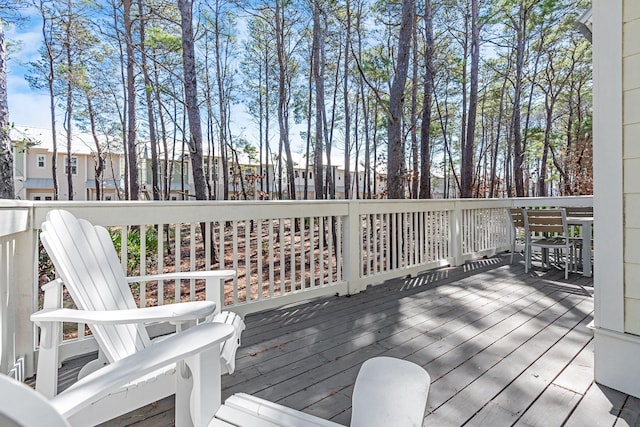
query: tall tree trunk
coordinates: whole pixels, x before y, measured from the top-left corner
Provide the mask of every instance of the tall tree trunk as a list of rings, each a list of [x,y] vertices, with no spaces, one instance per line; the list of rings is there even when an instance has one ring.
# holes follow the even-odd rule
[[[265,145],[265,171],[266,191],[270,200],[272,197],[272,193],[270,175],[269,157],[270,147],[269,141],[270,119],[270,96],[269,73],[270,69],[269,64],[269,54],[267,49],[265,49],[264,63],[265,65],[265,78],[264,82],[265,86],[264,108],[265,122],[265,133],[264,137]],[[275,175],[271,178],[275,179]],[[274,167],[274,173],[275,171],[275,165]]]
[[[313,71],[309,74],[307,90],[308,88],[307,115],[306,149],[305,163],[304,184],[304,200],[308,200],[308,189],[311,154],[311,136],[312,114],[311,114],[313,106]],[[314,64],[314,58],[313,51],[314,53],[315,39],[312,45],[312,51],[310,56],[310,69],[313,70]]]
[[[412,168],[410,187],[411,197],[413,199],[417,199],[419,190],[419,155],[417,135],[417,123],[418,109],[417,105],[418,101],[417,97],[418,93],[418,48],[417,25],[414,24],[412,35],[414,47],[412,54],[412,71],[411,94],[410,125],[411,146]]]
[[[372,199],[372,189],[371,149],[371,145],[369,113],[370,112],[365,89],[365,84],[363,76],[359,74],[358,81],[362,111],[362,120],[364,131],[364,174],[362,191],[363,193],[362,199]],[[358,38],[358,58],[362,58],[363,54],[362,39],[362,2],[358,6],[356,25],[356,31]],[[356,162],[356,173],[354,177],[356,181],[354,188],[357,194],[359,191],[359,184],[360,180],[357,172],[358,162]],[[377,186],[374,173],[373,180],[373,193],[377,193]],[[373,141],[375,145],[377,128],[374,125],[373,136]],[[377,123],[377,109],[374,118],[373,123]],[[374,146],[374,172],[376,164],[375,151]],[[358,134],[356,129],[356,139]],[[359,123],[356,119],[356,125]]]
[[[424,24],[425,22],[425,49],[424,56],[425,66],[423,98],[423,106],[421,128],[420,186],[419,198],[424,199],[431,199],[431,163],[430,152],[431,148],[430,133],[432,109],[434,69],[433,58],[433,13],[431,0],[426,0],[425,5]]]
[[[188,115],[190,139],[189,140],[189,152],[191,160],[196,200],[206,200],[206,185],[203,170],[202,147],[202,134],[198,102],[196,64],[195,63],[195,52],[192,19],[192,0],[178,0],[178,6],[180,11],[182,35],[182,48],[184,73],[185,101]]]
[[[221,30],[219,26],[220,12],[220,3],[216,0],[215,4],[214,31],[216,68],[217,87],[218,89],[219,127],[220,148],[223,165],[224,180],[223,189],[224,200],[229,200],[228,188],[228,184],[229,175],[228,170],[229,160],[227,148],[229,143],[228,139],[227,128],[228,114],[225,89],[224,90],[225,80],[225,76],[223,70],[222,58],[220,42],[220,34]]]
[[[205,36],[205,43],[204,68],[206,70],[204,74],[205,82],[205,102],[207,110],[206,129],[206,135],[208,170],[206,182],[207,184],[208,198],[216,201],[218,192],[217,185],[218,180],[215,175],[217,162],[215,155],[215,143],[214,139],[215,131],[212,94],[213,90],[209,71],[210,67],[209,62],[209,37]],[[261,138],[259,143],[262,143]],[[213,182],[213,189],[211,184]]]
[[[344,48],[343,98],[345,119],[345,138],[344,142],[345,146],[344,169],[344,199],[350,199],[350,182],[351,142],[351,122],[349,100],[349,90],[348,86],[349,68],[349,61],[351,37],[351,19],[350,0],[346,0],[346,29]],[[358,183],[358,179],[356,175],[356,184]],[[358,157],[356,154],[356,166]]]
[[[514,159],[513,164],[513,175],[517,197],[524,197],[525,193],[524,188],[524,176],[523,172],[524,152],[522,144],[521,125],[521,110],[520,103],[522,92],[522,80],[524,64],[525,45],[526,35],[526,20],[527,10],[523,0],[520,1],[516,30],[516,62],[515,67],[516,71],[513,103],[514,107],[512,120],[513,150]]]
[[[7,88],[6,43],[3,25],[0,19],[0,198],[5,199],[13,199],[15,196],[13,173],[13,158],[9,133],[9,118],[7,94]]]
[[[279,134],[280,146],[280,158],[282,149],[285,151],[289,197],[292,201],[296,199],[295,188],[295,180],[289,138],[289,127],[288,118],[289,110],[287,92],[288,94],[287,72],[288,68],[287,57],[285,50],[284,18],[285,10],[283,4],[283,0],[275,0],[275,21],[278,64],[278,84],[279,88],[278,107]]]
[[[545,105],[546,121],[544,137],[543,153],[542,155],[538,180],[538,196],[543,197],[547,196],[546,180],[547,172],[547,163],[550,146],[553,118],[553,114],[555,102],[553,95],[547,94],[545,98]]]
[[[169,200],[170,196],[169,154],[167,139],[167,130],[165,121],[163,104],[160,90],[154,90],[155,98],[158,111],[158,116],[160,124],[160,131],[162,146],[164,151],[162,174],[163,200]],[[154,77],[156,89],[160,87],[160,83],[158,67],[155,50],[153,50]]]
[[[66,54],[66,75],[67,82],[65,121],[65,125],[67,144],[67,156],[66,160],[67,168],[67,176],[68,200],[73,200],[74,196],[73,181],[72,158],[72,136],[73,114],[73,69],[75,65],[72,59],[71,34],[71,15],[72,17],[71,2],[68,3],[66,30],[64,45],[64,50]]]
[[[128,163],[130,200],[139,200],[139,188],[136,139],[136,98],[135,75],[135,61],[133,43],[133,32],[131,16],[132,0],[123,0],[123,14],[125,34],[126,58],[127,111],[128,115],[127,130]]]
[[[404,155],[404,140],[402,132],[402,115],[405,85],[408,72],[409,57],[411,46],[411,36],[414,23],[415,7],[415,2],[410,0],[402,0],[402,13],[398,44],[398,53],[393,82],[391,86],[389,101],[388,146],[388,164],[387,177],[388,199],[401,199],[405,197],[404,190],[405,176]]]
[[[50,19],[47,14],[43,0],[39,0],[38,9],[41,15],[42,21],[42,26],[41,28],[47,63],[47,72],[46,77],[49,100],[49,107],[52,137],[51,173],[53,186],[53,200],[59,200],[59,187],[57,173],[57,125],[55,111],[55,94],[54,89],[55,67],[54,69],[55,61],[52,43],[52,35],[48,30],[48,23]]]
[[[160,192],[158,164],[157,143],[158,145],[154,111],[153,110],[152,84],[148,70],[146,48],[145,43],[145,12],[142,0],[138,0],[139,18],[139,26],[141,50],[141,66],[143,74],[145,88],[145,93],[147,108],[147,114],[149,130],[149,141],[151,152],[152,195],[153,200],[160,200]]]
[[[319,0],[314,0],[313,25],[312,71],[315,84],[316,101],[315,104],[315,133],[314,156],[314,177],[315,199],[324,199],[323,174],[323,150],[324,134],[323,130],[324,118],[324,77],[321,72],[321,59],[320,57],[321,45],[324,41],[320,21],[320,9]]]
[[[496,183],[497,175],[497,163],[500,141],[502,125],[502,121],[504,112],[504,100],[506,91],[507,79],[505,78],[502,85],[500,98],[496,132],[493,149],[491,170],[490,175],[490,181],[489,198],[497,197]],[[510,63],[507,69],[508,73],[510,70]]]
[[[463,146],[462,156],[461,185],[461,196],[464,198],[472,197],[473,181],[473,159],[475,148],[475,134],[478,94],[479,53],[479,37],[478,14],[478,0],[471,0],[471,58],[470,81],[469,104],[465,142]]]
[[[333,133],[335,126],[335,119],[337,100],[337,96],[339,88],[340,67],[336,65],[333,86],[333,92],[331,110],[331,116],[330,123],[327,123],[327,119],[326,108],[323,103],[324,110],[323,115],[324,121],[323,125],[327,162],[326,169],[325,192],[325,198],[330,199],[335,199],[335,170],[332,165],[332,157],[331,153],[333,145]],[[322,60],[320,73],[324,78],[326,66],[325,61],[326,56],[324,38],[321,47],[321,55]],[[336,64],[340,64],[342,50],[340,51],[336,60]],[[323,26],[326,27],[328,26],[326,14],[325,13]]]
[[[104,168],[103,154],[98,135],[95,118],[95,112],[89,91],[85,91],[85,96],[87,104],[87,112],[89,117],[91,133],[94,141],[96,151],[95,154],[94,178],[96,193],[96,200],[102,200],[102,179],[101,179]]]

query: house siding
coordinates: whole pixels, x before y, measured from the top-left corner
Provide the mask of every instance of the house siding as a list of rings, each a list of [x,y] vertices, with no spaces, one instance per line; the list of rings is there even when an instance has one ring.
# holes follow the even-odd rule
[[[15,150],[14,179],[15,191],[18,198],[25,200],[52,200],[54,195],[52,172],[52,151],[50,139],[50,132],[46,130],[23,128],[25,133],[39,144],[22,151]],[[77,158],[76,174],[72,175],[73,195],[74,200],[96,200],[95,179],[95,153],[89,151],[83,146],[77,148],[77,141],[70,155]],[[103,191],[103,198],[113,200],[118,199],[118,193],[115,187],[120,181],[121,155],[117,153],[105,153],[102,154],[105,160],[105,168],[102,173]],[[59,200],[69,200],[69,191],[67,177],[65,170],[67,156],[66,145],[59,147],[56,158],[58,189]],[[44,167],[38,167],[38,156],[44,156]],[[16,134],[13,138],[22,138],[22,134]]]
[[[640,335],[640,71],[640,14],[640,2],[636,0],[625,0],[623,4],[623,136],[624,162],[624,237],[625,299],[624,303],[625,311],[625,332]]]

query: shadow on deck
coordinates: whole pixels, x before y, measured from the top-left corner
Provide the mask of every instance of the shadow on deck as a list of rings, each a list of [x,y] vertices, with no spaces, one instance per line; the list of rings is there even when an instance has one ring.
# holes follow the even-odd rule
[[[345,425],[349,423],[353,384],[360,365],[368,358],[383,355],[411,360],[426,368],[432,379],[425,425],[448,426],[473,425],[530,425],[534,426],[587,425],[636,425],[640,420],[640,400],[593,383],[593,334],[587,327],[593,316],[593,280],[573,273],[566,282],[562,272],[534,270],[525,275],[522,259],[509,266],[507,257],[495,257],[469,263],[461,267],[436,270],[411,278],[391,281],[353,296],[324,298],[247,316],[243,344],[238,353],[236,373],[223,378],[223,398],[237,392],[250,393]],[[167,426],[173,424],[173,400],[169,398],[107,423],[111,426]],[[69,381],[86,359],[67,362],[60,373]]]

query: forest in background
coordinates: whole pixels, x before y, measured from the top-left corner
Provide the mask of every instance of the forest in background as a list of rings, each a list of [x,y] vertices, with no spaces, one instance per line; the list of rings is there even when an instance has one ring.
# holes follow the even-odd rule
[[[161,183],[170,179],[172,161],[187,158],[191,161],[196,199],[228,199],[229,171],[248,158],[262,171],[273,170],[274,174],[258,174],[260,190],[271,199],[295,198],[294,168],[305,168],[312,175],[315,198],[335,198],[331,162],[340,157],[345,174],[345,198],[432,198],[434,176],[443,184],[444,197],[511,197],[592,194],[591,75],[591,44],[575,29],[575,21],[591,4],[586,0],[331,0],[273,1],[189,0],[99,0],[21,1],[8,19],[15,21],[28,12],[42,21],[42,45],[39,59],[30,63],[27,78],[32,88],[50,95],[51,129],[64,129],[66,141],[55,141],[56,149],[66,150],[76,131],[90,132],[95,138],[97,160],[112,146],[125,154],[124,198],[135,200],[139,197],[138,158],[145,149],[150,157],[154,200],[166,199]],[[254,122],[249,126],[232,120],[238,108],[245,110]],[[222,171],[207,167],[215,156],[221,159]],[[351,186],[350,174],[364,177],[362,186]],[[379,173],[387,178],[384,191],[376,187]],[[295,164],[293,151],[303,153],[304,164]],[[221,180],[224,194],[215,194],[217,180]],[[100,176],[103,162],[95,161],[96,175]],[[57,196],[55,162],[51,162]],[[55,108],[64,112],[60,123]],[[0,41],[6,42],[0,25]]]

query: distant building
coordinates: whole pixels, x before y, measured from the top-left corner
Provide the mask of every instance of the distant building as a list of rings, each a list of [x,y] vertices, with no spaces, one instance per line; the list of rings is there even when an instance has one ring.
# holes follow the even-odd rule
[[[102,146],[102,157],[98,158],[93,138],[90,134],[74,133],[71,151],[71,167],[73,200],[97,200],[96,184],[99,188],[102,200],[119,200],[119,189],[121,185],[121,151],[119,147],[109,146],[104,138],[101,142]],[[14,180],[16,197],[25,200],[53,200],[54,190],[52,171],[53,140],[51,131],[46,129],[17,127],[11,130],[10,135],[14,148]],[[67,149],[67,141],[65,132],[59,132],[57,136],[57,150],[56,163],[59,200],[69,200]],[[103,171],[97,183],[95,177],[96,162],[102,162]]]
[[[95,169],[98,161],[103,163],[103,171],[98,183],[101,193],[101,200],[118,200],[123,193],[124,160],[121,147],[101,137],[102,158],[98,159],[97,152],[92,135],[75,131],[72,142],[71,167],[74,200],[97,200]],[[14,176],[16,196],[24,200],[53,200],[52,157],[53,149],[52,132],[47,129],[17,127],[10,132],[14,148]],[[228,169],[228,198],[234,200],[277,199],[280,189],[284,199],[290,199],[286,168],[282,172],[281,183],[276,177],[277,165],[271,164],[260,169],[259,165],[241,158],[239,164],[230,161]],[[169,200],[188,200],[196,198],[190,157],[187,155],[165,162],[164,153],[159,153],[158,172],[159,176],[158,187],[160,193]],[[204,157],[204,173],[212,199],[223,200],[224,189],[221,157]],[[138,161],[138,174],[140,190],[139,199],[153,200],[152,162],[144,143],[140,142],[140,153]],[[305,170],[303,159],[294,163],[295,198],[299,200],[304,198],[306,185],[308,200],[316,199],[314,176],[314,170]],[[57,175],[59,200],[68,200],[66,133],[62,131],[57,134]],[[351,165],[349,195],[351,199],[365,198],[368,190],[365,186],[365,174],[363,170],[354,173],[355,165]],[[345,170],[340,166],[331,166],[335,189],[335,199],[345,199]],[[386,175],[377,173],[370,189],[372,198],[386,198]],[[323,169],[323,182],[326,178],[326,165]]]

